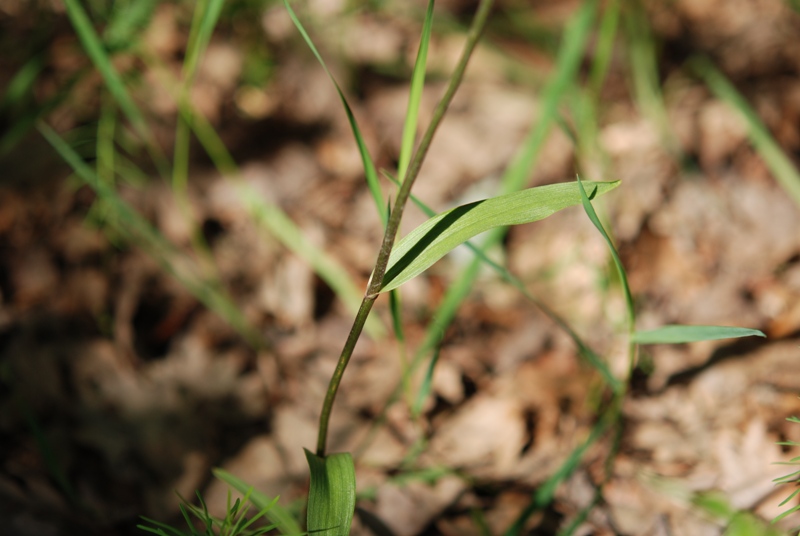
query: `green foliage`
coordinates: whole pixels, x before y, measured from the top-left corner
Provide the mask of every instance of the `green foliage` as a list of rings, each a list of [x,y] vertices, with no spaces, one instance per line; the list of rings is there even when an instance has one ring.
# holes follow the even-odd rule
[[[800,206],[800,173],[797,168],[781,148],[752,107],[724,75],[708,58],[699,56],[691,59],[689,65],[694,73],[701,77],[715,94],[733,108],[745,122],[751,142],[770,170],[775,178],[797,205]]]
[[[266,516],[282,534],[292,534],[296,535],[302,532],[294,517],[286,510],[276,503],[276,499],[272,499],[262,493],[255,490],[250,486],[230,473],[222,469],[217,468],[212,471],[215,477],[224,482],[242,494],[248,497],[249,501],[257,508],[263,510],[269,506],[266,512]]]
[[[416,228],[398,242],[391,254],[381,288],[382,293],[394,289],[421,273],[457,246],[483,232],[499,227],[524,224],[540,220],[560,210],[578,204],[581,200],[577,183],[561,183],[533,188],[463,205],[435,216]],[[603,195],[619,185],[617,181],[604,183],[589,183],[593,195]]]
[[[398,176],[402,182],[406,174],[410,163],[417,129],[417,120],[423,91],[426,72],[427,58],[433,21],[433,14],[434,0],[429,0],[421,35],[420,43],[410,83],[409,100],[404,124],[398,164]]]
[[[226,506],[226,514],[224,518],[216,518],[210,514],[201,494],[196,492],[200,506],[193,505],[181,496],[180,510],[189,529],[188,531],[183,531],[164,523],[144,517],[142,518],[152,526],[138,525],[137,527],[146,532],[162,536],[260,536],[278,527],[274,524],[255,528],[255,523],[268,515],[269,510],[275,506],[277,498],[268,504],[260,507],[258,511],[251,518],[246,517],[251,507],[249,492],[241,500],[237,499],[231,505],[231,495],[229,491]],[[198,523],[202,528],[198,529]]]
[[[726,526],[724,536],[781,536],[785,533],[770,526],[750,513],[738,510],[731,506],[727,498],[723,493],[713,491],[694,494],[691,498],[691,503],[705,513],[724,522]]]
[[[305,449],[306,456],[310,470],[310,482],[307,517],[307,528],[310,533],[325,536],[348,536],[354,513],[356,497],[355,490],[355,469],[352,457],[349,453],[329,454],[323,458]]]
[[[334,85],[345,111],[360,153],[368,186],[373,196],[376,207],[382,220],[385,224],[388,219],[388,213],[380,186],[376,169],[351,109],[343,92],[333,76],[328,69],[322,57],[300,21],[291,7],[288,0],[284,0],[284,4],[294,24]]]
[[[157,145],[145,118],[131,97],[122,78],[113,64],[100,38],[97,34],[86,12],[77,0],[65,0],[68,15],[87,54],[104,80],[108,90],[114,97],[122,111],[145,143],[154,161],[163,175],[167,177],[169,166],[162,152]]]
[[[752,336],[767,337],[764,333],[759,330],[735,327],[688,325],[669,325],[654,330],[638,331],[633,334],[633,342],[640,344],[676,344],[710,340],[716,340]]]
[[[789,484],[794,486],[795,488],[784,501],[781,502],[779,506],[783,507],[800,494],[800,469],[787,474],[773,480],[776,484],[785,485]],[[772,522],[775,523],[800,510],[800,505],[796,504],[774,518]],[[785,465],[795,467],[800,465],[800,456],[796,456],[787,462],[779,462],[778,465]],[[793,441],[778,442],[779,445],[793,447],[800,447],[800,443]],[[793,416],[786,419],[790,422],[800,424],[800,418]],[[800,534],[800,526],[792,532]]]

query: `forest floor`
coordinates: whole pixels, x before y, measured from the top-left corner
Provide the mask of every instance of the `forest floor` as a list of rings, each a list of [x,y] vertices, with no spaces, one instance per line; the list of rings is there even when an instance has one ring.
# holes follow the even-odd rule
[[[230,179],[216,170],[198,143],[193,145],[186,202],[146,164],[144,176],[115,184],[120,197],[156,227],[192,265],[216,278],[262,342],[254,345],[198,299],[158,258],[117,231],[114,214],[63,163],[34,128],[0,158],[0,516],[9,535],[141,534],[138,515],[175,522],[179,498],[200,490],[214,512],[223,507],[227,488],[210,474],[222,466],[299,514],[308,485],[303,447],[313,450],[324,393],[354,314],[312,268],[246,212]],[[647,2],[644,17],[655,45],[660,101],[648,103],[637,93],[625,41],[620,37],[599,99],[592,147],[577,146],[568,133],[580,92],[573,88],[560,102],[565,125],[551,128],[527,184],[533,186],[582,178],[623,182],[595,204],[618,245],[635,299],[639,329],[679,323],[760,328],[768,337],[643,347],[625,400],[618,447],[610,433],[591,444],[576,469],[526,524],[526,534],[555,534],[601,495],[574,534],[719,535],[741,510],[768,521],[790,506],[778,506],[793,490],[773,484],[796,451],[775,442],[800,440],[800,425],[785,420],[800,410],[800,211],[751,142],[742,117],[686,68],[685,59],[701,53],[712,60],[748,101],[796,167],[800,158],[800,15],[781,0],[751,1]],[[334,410],[328,450],[354,453],[360,497],[353,534],[501,534],[510,526],[541,486],[588,437],[606,400],[600,375],[581,360],[572,339],[522,295],[486,268],[440,339],[432,388],[418,415],[412,410],[426,365],[402,382],[404,363],[424,342],[432,316],[471,256],[463,247],[402,288],[403,344],[393,336],[387,298],[378,300],[372,334],[359,341]],[[308,240],[338,262],[359,289],[365,288],[381,240],[381,227],[344,111],[331,82],[300,39],[281,4],[234,13],[217,31],[202,61],[191,98],[220,134],[253,192],[291,217]],[[542,87],[553,70],[557,33],[581,2],[536,2],[523,21],[508,17],[513,1],[500,5],[425,162],[414,194],[438,211],[496,194],[503,171],[541,112]],[[621,378],[627,373],[625,302],[605,243],[579,206],[513,229],[492,255],[525,283],[532,294],[559,313]],[[421,19],[418,12],[369,10],[347,13],[342,2],[314,2],[302,16],[348,98],[378,167],[394,170]],[[26,106],[33,109],[61,91],[67,96],[42,115],[58,132],[95,132],[107,100],[62,8],[2,0],[0,48],[8,51],[46,22],[49,34],[37,37],[43,65]],[[452,1],[436,7],[449,28],[435,27],[421,122],[425,126],[464,41],[457,24],[470,20],[472,2]],[[180,69],[187,28],[184,4],[161,3],[142,40],[174,73]],[[142,65],[139,98],[166,154],[171,154],[177,107],[153,70]],[[23,46],[0,62],[0,87],[7,87],[30,51]],[[425,221],[422,211],[410,207],[400,234]],[[10,130],[23,113],[3,105],[2,125]],[[541,45],[523,35],[527,22],[544,32]],[[259,60],[269,66],[261,80],[253,73]],[[80,154],[92,161],[93,142]]]

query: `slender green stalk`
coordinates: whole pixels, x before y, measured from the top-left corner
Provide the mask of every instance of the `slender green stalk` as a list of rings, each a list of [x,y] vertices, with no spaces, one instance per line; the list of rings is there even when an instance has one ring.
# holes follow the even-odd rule
[[[409,167],[407,174],[400,178],[402,182],[386,229],[377,262],[371,278],[366,295],[373,298],[377,296],[381,289],[383,278],[404,210],[410,194],[413,184],[418,176],[422,164],[435,134],[462,80],[469,59],[478,41],[488,16],[493,0],[482,0],[469,31],[465,48],[452,76],[448,88],[434,111],[431,122],[422,139]]]
[[[321,412],[317,444],[317,455],[321,457],[325,456],[328,427],[334,401],[343,375],[370,311],[381,289],[381,285],[406,203],[409,198],[412,186],[417,177],[434,135],[462,80],[469,59],[479,39],[486,22],[493,0],[482,0],[479,6],[467,37],[466,45],[452,76],[448,88],[434,111],[431,122],[423,137],[400,187],[395,203],[388,221],[380,251],[365,295],[343,349],[328,388]]]
[[[325,456],[327,433],[331,411],[342,377],[351,357],[356,344],[360,336],[369,314],[375,302],[375,298],[364,297],[344,346],[340,357],[330,381],[324,402],[319,425],[316,453],[321,459]]]

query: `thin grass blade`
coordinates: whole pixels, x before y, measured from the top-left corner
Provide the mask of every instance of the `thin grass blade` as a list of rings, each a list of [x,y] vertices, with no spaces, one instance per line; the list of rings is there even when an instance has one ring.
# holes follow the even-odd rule
[[[402,181],[407,171],[412,155],[416,133],[419,109],[423,90],[426,72],[427,58],[432,27],[434,0],[429,0],[423,27],[422,34],[410,85],[409,101],[403,130],[402,139],[398,163],[398,176]]]
[[[352,457],[349,453],[342,453],[332,454],[323,458],[305,449],[310,471],[310,483],[307,518],[307,528],[310,533],[322,536],[349,536],[350,528],[355,510],[355,470]]]
[[[612,57],[615,38],[616,38],[621,9],[620,0],[611,0],[603,7],[603,12],[598,31],[597,43],[595,50],[595,57],[589,77],[591,90],[594,98],[598,98],[604,83]]]
[[[141,530],[162,536],[185,536],[185,534],[175,528],[168,525],[147,517],[141,515],[141,519],[156,526],[156,528],[150,527],[143,525],[137,525],[137,528]],[[164,531],[169,530],[169,534]]]
[[[167,176],[168,163],[158,147],[143,115],[130,96],[119,74],[112,64],[111,60],[85,11],[78,0],[64,0],[67,13],[87,54],[103,78],[107,88],[114,97],[123,112],[146,145],[150,154],[162,175]]]
[[[216,467],[212,472],[216,478],[226,483],[239,492],[244,495],[250,492],[249,499],[251,503],[261,510],[267,508],[266,517],[278,527],[279,531],[283,534],[291,534],[298,535],[303,533],[299,525],[292,515],[287,512],[284,508],[277,504],[277,498],[272,499],[260,492],[254,490],[247,484],[239,478],[224,470]]]
[[[761,330],[737,327],[714,326],[700,325],[668,325],[654,330],[638,331],[633,334],[632,341],[638,344],[676,344],[712,340],[717,340],[752,336],[767,337]]]
[[[626,308],[629,332],[633,333],[634,319],[634,305],[624,266],[610,237],[607,233],[599,219],[584,188],[582,181],[578,178],[578,185],[580,190],[581,200],[586,213],[590,220],[600,233],[607,245],[612,256],[623,291],[626,303]]]
[[[195,12],[197,17],[193,22],[187,47],[186,56],[183,65],[183,78],[190,82],[196,72],[200,59],[204,53],[210,41],[212,34],[224,5],[224,0],[202,0],[198,5]]]
[[[416,401],[412,407],[412,417],[416,418],[421,414],[423,403],[431,391],[434,371],[439,358],[440,352],[436,351],[430,362],[421,386],[417,395]]]
[[[2,99],[0,99],[0,113],[13,113],[14,109],[18,109],[23,99],[30,96],[35,82],[45,66],[44,55],[37,55],[26,62],[17,72],[7,84]]]
[[[110,50],[122,50],[130,48],[136,41],[136,35],[147,26],[160,0],[136,0],[138,1],[125,3],[117,2],[113,5],[111,17],[103,33],[103,41]]]
[[[559,485],[574,472],[583,456],[592,445],[599,440],[612,423],[609,412],[595,424],[586,440],[572,451],[563,463],[538,489],[534,494],[530,502],[503,536],[517,536],[522,534],[527,520],[538,510],[548,505],[552,500]]]
[[[97,175],[63,139],[44,123],[40,122],[38,126],[40,132],[72,169],[79,178],[92,188],[115,216],[110,222],[121,235],[131,238],[189,290],[196,298],[229,323],[251,344],[257,347],[263,347],[265,342],[261,335],[251,327],[236,305],[215,286],[198,274],[197,267],[186,258],[148,222],[119,196],[112,186],[101,180]]]
[[[382,285],[381,293],[396,288],[419,274],[457,246],[477,235],[493,228],[528,223],[542,219],[560,210],[582,202],[578,183],[562,183],[533,188],[463,205],[432,218],[412,231],[401,240],[392,251]],[[617,186],[620,181],[588,183],[593,195],[603,195]]]
[[[220,137],[205,117],[198,111],[191,108],[191,102],[181,102],[175,89],[176,83],[163,68],[156,68],[157,72],[163,77],[168,88],[172,88],[172,92],[181,107],[181,114],[189,121],[193,132],[216,168],[236,185],[240,200],[252,219],[260,228],[279,240],[285,247],[307,262],[326,284],[330,286],[349,310],[358,311],[364,291],[359,290],[348,273],[337,260],[332,257],[306,237],[302,231],[287,214],[276,205],[267,203],[260,194],[242,180],[237,164]],[[374,317],[369,317],[364,328],[370,336],[376,339],[382,338],[385,332],[380,322]]]
[[[704,80],[712,92],[736,110],[744,120],[748,129],[748,134],[753,145],[765,162],[777,181],[800,207],[800,173],[770,133],[767,128],[747,101],[735,88],[718,68],[707,57],[694,57],[689,64],[692,70]]]
[[[360,153],[368,186],[373,197],[379,215],[384,226],[388,220],[388,214],[374,163],[367,148],[351,108],[340,87],[325,63],[313,42],[287,0],[284,0],[284,4],[294,24],[332,82],[339,96],[344,108]]]

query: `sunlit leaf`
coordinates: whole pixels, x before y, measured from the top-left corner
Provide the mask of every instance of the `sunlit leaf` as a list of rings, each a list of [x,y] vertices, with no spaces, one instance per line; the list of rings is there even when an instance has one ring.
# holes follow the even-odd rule
[[[350,528],[355,508],[355,472],[352,456],[348,453],[331,454],[323,458],[305,450],[310,470],[310,483],[307,518],[307,528],[310,534],[325,536],[347,536],[350,532]]]
[[[560,210],[581,203],[581,198],[577,183],[562,183],[533,188],[463,205],[433,217],[412,231],[397,243],[390,257],[381,292],[396,288],[419,274],[460,244],[481,233],[496,227],[522,224],[540,220]],[[604,194],[618,186],[619,181],[609,182],[585,182],[586,187],[592,196]]]
[[[755,329],[735,327],[691,325],[668,325],[657,329],[645,331],[638,331],[634,333],[632,338],[633,342],[640,344],[675,344],[710,340],[714,340],[752,336],[767,337],[764,333]]]

